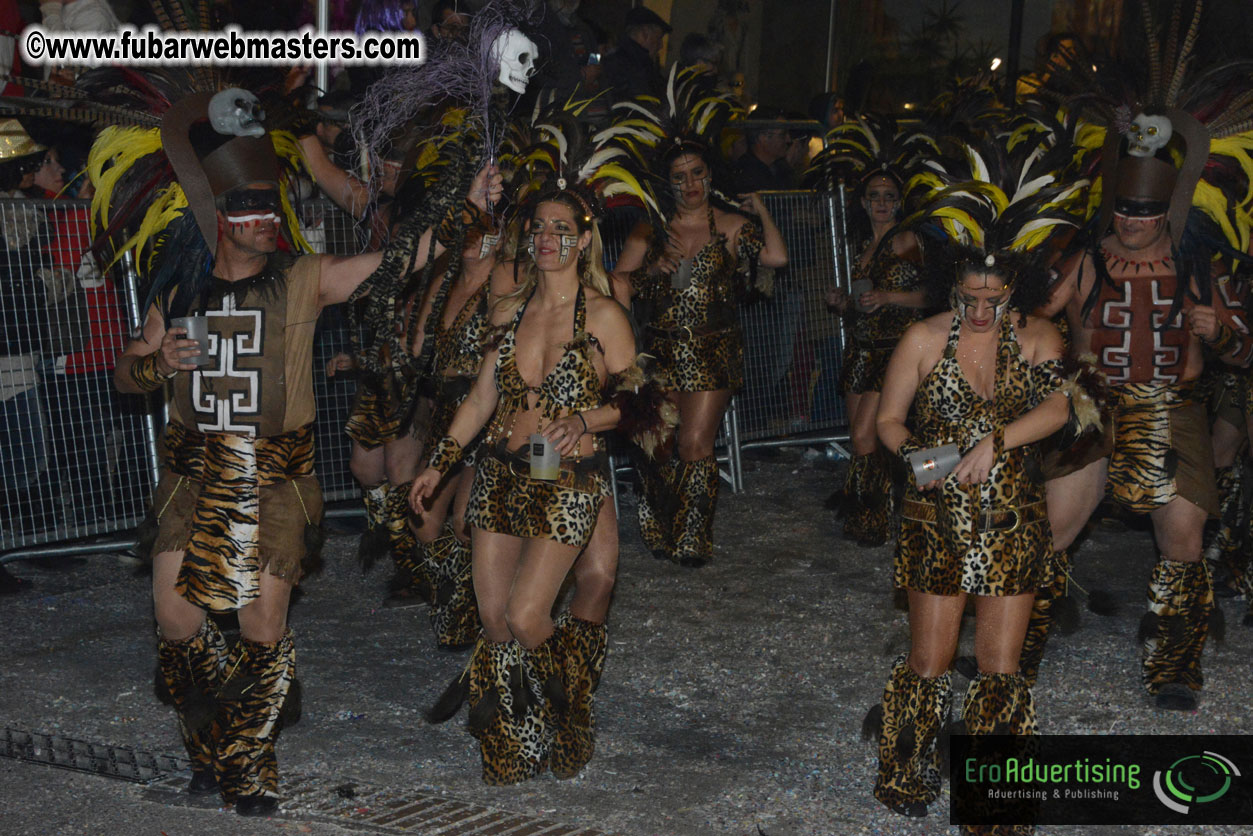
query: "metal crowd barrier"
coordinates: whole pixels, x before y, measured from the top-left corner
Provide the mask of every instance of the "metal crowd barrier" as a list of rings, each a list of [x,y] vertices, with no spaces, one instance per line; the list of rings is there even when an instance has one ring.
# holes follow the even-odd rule
[[[0,200],[0,271],[5,272],[0,300],[0,563],[41,554],[127,549],[134,542],[129,533],[146,513],[156,471],[161,408],[156,399],[117,394],[111,379],[115,358],[142,312],[134,293],[135,275],[127,264],[103,277],[85,253],[90,235],[86,201]],[[843,439],[846,420],[838,385],[842,337],[837,320],[825,312],[824,293],[834,281],[847,286],[847,261],[838,196],[809,192],[776,192],[764,197],[785,238],[791,263],[774,277],[774,296],[743,308],[746,350],[745,387],[733,401],[718,441],[726,477],[736,491],[742,487],[741,447]],[[342,431],[355,396],[355,375],[325,376],[326,362],[349,346],[346,316],[338,306],[323,311],[315,338],[313,375],[316,399],[316,467],[327,502],[361,496],[349,469],[350,441]],[[351,254],[361,250],[360,231],[354,220],[325,200],[302,206],[304,234],[320,253]],[[606,266],[613,266],[639,214],[617,210],[602,224]],[[83,546],[50,546],[86,537],[96,538]]]

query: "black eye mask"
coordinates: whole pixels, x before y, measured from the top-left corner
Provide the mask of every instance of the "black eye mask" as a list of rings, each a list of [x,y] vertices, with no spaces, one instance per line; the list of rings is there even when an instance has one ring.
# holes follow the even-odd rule
[[[1169,209],[1168,204],[1162,202],[1116,199],[1114,208],[1115,214],[1131,218],[1151,218],[1165,215]]]
[[[224,198],[224,210],[227,215],[278,213],[282,207],[278,191],[274,189],[237,189],[226,194]]]

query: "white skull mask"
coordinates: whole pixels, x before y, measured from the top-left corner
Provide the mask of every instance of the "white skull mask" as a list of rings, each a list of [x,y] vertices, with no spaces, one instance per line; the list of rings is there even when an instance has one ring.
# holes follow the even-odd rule
[[[1158,150],[1166,146],[1173,134],[1173,127],[1168,117],[1163,115],[1150,116],[1140,112],[1133,120],[1129,130],[1124,135],[1129,142],[1128,155],[1140,157],[1153,156]]]
[[[529,78],[536,72],[535,62],[538,54],[538,46],[518,29],[508,29],[493,41],[490,53],[493,59],[499,61],[499,82],[506,87],[520,94],[525,92]]]
[[[249,91],[239,88],[228,88],[214,95],[208,105],[208,114],[211,125],[219,134],[241,136],[262,136],[266,133],[262,121],[266,116],[257,97]]]

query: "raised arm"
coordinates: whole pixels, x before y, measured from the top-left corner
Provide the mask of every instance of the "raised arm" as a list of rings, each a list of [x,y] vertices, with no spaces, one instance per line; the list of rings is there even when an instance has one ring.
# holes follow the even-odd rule
[[[651,226],[642,221],[633,228],[615,265],[612,275],[614,290],[614,296],[620,303],[627,304],[630,297],[640,291],[631,275],[644,266],[651,235]],[[624,289],[627,295],[627,300],[619,299],[620,288]]]
[[[778,228],[757,191],[740,197],[743,201],[742,208],[759,216],[762,228],[764,244],[759,256],[759,263],[770,268],[781,268],[786,266],[788,262],[788,255],[783,238]]]
[[[331,200],[355,218],[359,220],[364,217],[369,203],[368,187],[361,180],[336,165],[329,157],[317,136],[311,134],[299,140],[312,173],[318,186],[324,191]]]

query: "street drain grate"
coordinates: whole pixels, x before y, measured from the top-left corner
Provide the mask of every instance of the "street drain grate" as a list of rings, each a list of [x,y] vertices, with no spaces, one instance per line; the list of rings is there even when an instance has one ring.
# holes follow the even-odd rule
[[[507,812],[431,794],[374,787],[300,773],[288,773],[282,783],[283,796],[280,819],[329,822],[364,831],[387,834],[420,834],[424,836],[611,836],[602,831],[558,823],[543,818]],[[66,737],[6,728],[0,743],[0,756],[149,785],[144,797],[181,806],[206,807],[206,800],[185,793],[191,763],[184,757],[152,754],[124,747],[89,742]],[[217,807],[217,800],[208,803]]]
[[[89,742],[61,736],[28,732],[7,727],[0,742],[0,756],[139,783],[148,783],[161,778],[172,772],[181,772],[188,769],[189,762],[184,758],[150,754],[125,747]]]

